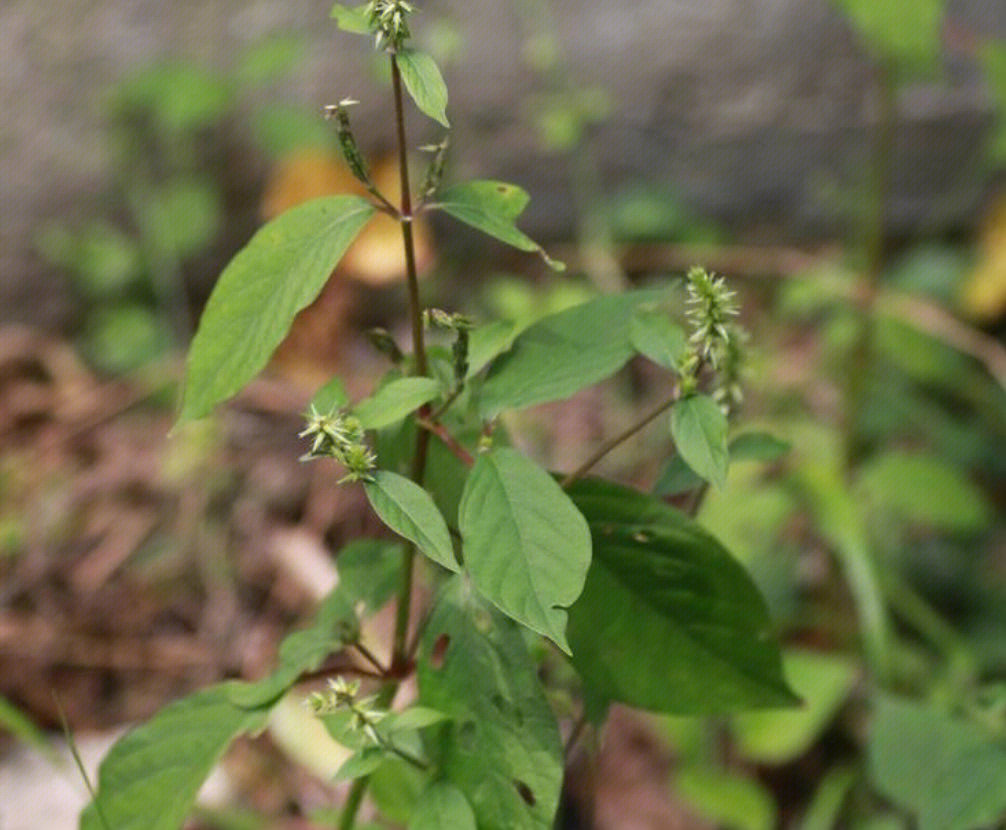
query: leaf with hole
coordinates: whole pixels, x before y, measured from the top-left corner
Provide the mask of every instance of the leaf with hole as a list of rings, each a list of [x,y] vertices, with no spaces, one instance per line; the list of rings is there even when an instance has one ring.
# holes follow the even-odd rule
[[[650,710],[676,714],[718,714],[754,708],[790,706],[797,701],[784,680],[780,655],[765,604],[747,573],[712,536],[690,519],[654,497],[615,484],[592,479],[579,481],[568,492],[589,523],[594,542],[594,556],[582,595],[569,611],[569,636],[574,663],[594,701],[615,701]]]
[[[438,380],[425,377],[408,377],[390,381],[379,389],[370,397],[358,403],[354,408],[353,412],[365,429],[379,429],[393,424],[401,420],[423,405],[435,399],[442,391]]]
[[[248,709],[237,706],[230,698],[233,683],[222,683],[167,705],[147,722],[129,732],[115,744],[100,766],[96,805],[93,801],[81,816],[80,830],[179,830],[187,817],[201,785],[233,739],[238,735],[257,731],[265,725],[269,708]]]
[[[562,749],[557,723],[545,697],[519,628],[475,594],[463,577],[454,577],[441,593],[424,632],[418,671],[420,703],[447,714],[452,720],[442,727],[442,740],[430,741],[435,763],[447,780],[468,799],[480,830],[551,830],[558,802],[563,772]]]
[[[704,479],[720,488],[725,484],[729,460],[727,440],[727,420],[717,404],[708,396],[701,394],[691,394],[676,402],[671,413],[671,433],[679,454],[692,470]]]
[[[551,260],[541,247],[516,227],[515,222],[529,202],[529,195],[518,186],[491,180],[476,180],[452,186],[441,193],[433,206],[440,209],[457,219],[505,243],[524,251],[538,253],[550,267],[556,270],[564,270],[564,264]]]
[[[570,651],[565,635],[567,607],[579,597],[591,558],[591,537],[585,519],[550,475],[521,454],[508,448],[497,448],[480,456],[469,474],[460,505],[460,521],[465,565],[477,590],[510,617],[554,641],[563,651]]]
[[[446,107],[448,99],[448,90],[436,62],[429,54],[413,50],[402,50],[394,56],[407,92],[422,112],[445,127],[450,127],[446,114]]]
[[[206,306],[189,352],[179,423],[205,416],[218,404],[234,395],[264,368],[273,352],[288,332],[295,316],[315,299],[350,244],[375,211],[368,201],[357,196],[343,195],[315,199],[286,212],[262,227],[223,271]]]
[[[521,333],[510,349],[492,363],[478,405],[483,418],[492,418],[504,409],[525,407],[568,398],[580,390],[612,375],[628,361],[634,352],[630,331],[632,319],[638,304],[660,298],[665,293],[658,289],[627,292],[619,295],[600,297],[543,318]]]
[[[449,531],[443,517],[428,492],[405,477],[389,471],[378,471],[373,474],[373,480],[365,483],[365,492],[374,510],[385,524],[396,533],[412,542],[430,559],[448,570],[457,572],[459,568],[454,552]]]

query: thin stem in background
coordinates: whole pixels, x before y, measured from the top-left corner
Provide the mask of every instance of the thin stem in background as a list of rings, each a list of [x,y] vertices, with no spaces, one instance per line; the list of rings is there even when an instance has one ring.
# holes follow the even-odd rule
[[[566,490],[586,474],[611,451],[630,438],[674,405],[681,395],[676,388],[672,395],[621,433],[603,443],[600,448],[575,470],[566,476],[561,482],[561,487]]]
[[[860,319],[857,337],[852,349],[845,379],[844,424],[843,423],[846,468],[850,471],[864,453],[858,427],[859,414],[864,403],[870,377],[875,335],[875,318],[873,313],[884,267],[887,235],[887,215],[891,184],[891,168],[893,156],[894,128],[897,115],[895,83],[892,68],[882,61],[876,68],[876,88],[879,100],[871,176],[872,190],[872,205],[864,248],[863,276],[858,287],[857,305]]]

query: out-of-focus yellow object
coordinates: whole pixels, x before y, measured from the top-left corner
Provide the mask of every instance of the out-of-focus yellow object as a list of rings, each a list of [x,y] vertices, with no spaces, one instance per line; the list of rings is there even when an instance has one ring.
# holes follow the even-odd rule
[[[1001,193],[997,197],[982,226],[977,264],[962,288],[961,307],[967,315],[980,322],[991,323],[1001,318],[1006,312],[1006,193]]]
[[[366,196],[366,192],[339,157],[323,150],[310,149],[297,152],[280,161],[271,172],[262,201],[262,215],[268,220],[295,206],[314,198],[341,193],[353,193]],[[372,285],[380,285],[396,281],[404,276],[404,266],[401,229],[398,222],[385,214],[377,214],[366,226],[340,262],[335,273]],[[396,159],[384,158],[373,166],[372,175],[377,188],[394,204],[398,203],[401,193]],[[428,228],[421,218],[416,218],[413,229],[418,269],[422,271],[432,257]]]

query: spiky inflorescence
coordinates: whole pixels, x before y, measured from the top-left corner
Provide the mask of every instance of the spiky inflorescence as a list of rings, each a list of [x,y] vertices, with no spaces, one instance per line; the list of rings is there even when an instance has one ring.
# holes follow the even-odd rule
[[[318,412],[313,405],[305,416],[307,423],[306,428],[299,433],[299,437],[311,437],[312,446],[301,460],[310,460],[318,458],[330,457],[335,459],[347,468],[347,474],[339,483],[351,481],[368,481],[372,479],[371,472],[376,466],[376,457],[365,442],[364,430],[358,419],[335,409],[327,414]]]
[[[730,342],[732,320],[739,313],[734,301],[735,293],[727,288],[724,279],[709,273],[703,268],[696,266],[689,270],[687,277],[688,305],[686,315],[692,326],[691,341],[696,347],[700,356],[716,368],[723,355],[724,347]]]
[[[367,5],[365,10],[371,30],[375,36],[375,48],[398,52],[411,35],[407,19],[416,9],[415,5],[407,0],[372,0]]]

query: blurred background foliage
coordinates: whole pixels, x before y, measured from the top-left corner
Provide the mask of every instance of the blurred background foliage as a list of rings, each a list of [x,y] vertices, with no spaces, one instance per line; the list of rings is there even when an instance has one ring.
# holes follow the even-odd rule
[[[514,0],[533,88],[518,114],[543,155],[559,165],[573,199],[573,234],[554,243],[576,268],[563,278],[526,275],[527,262],[479,249],[465,236],[422,230],[430,304],[523,325],[596,294],[642,284],[701,261],[726,274],[739,291],[751,337],[746,400],[727,487],[706,493],[666,450],[666,436],[654,427],[610,458],[607,472],[687,506],[702,498],[699,518],[752,573],[768,601],[786,650],[786,673],[804,708],[711,720],[648,716],[633,723],[655,741],[660,795],[686,826],[732,828],[970,828],[1002,826],[1006,810],[1006,451],[1006,191],[1006,45],[993,39],[966,44],[983,71],[997,116],[980,153],[987,172],[988,210],[966,234],[896,236],[888,225],[898,99],[918,79],[940,79],[948,39],[943,0],[833,0],[869,62],[877,107],[864,169],[829,190],[842,236],[797,246],[764,245],[695,210],[676,182],[651,179],[605,183],[595,151],[596,130],[613,116],[610,93],[576,78],[558,40],[550,0]],[[234,411],[165,442],[181,355],[215,273],[258,221],[311,196],[349,187],[329,128],[310,107],[269,94],[304,58],[305,43],[292,34],[257,41],[221,70],[180,58],[139,68],[103,95],[105,134],[115,171],[101,212],[38,227],[36,251],[69,282],[77,303],[71,349],[19,331],[6,339],[3,380],[16,394],[0,407],[0,614],[21,638],[43,614],[95,637],[187,635],[193,648],[174,674],[143,687],[134,676],[156,652],[92,665],[48,645],[20,675],[11,634],[0,651],[0,725],[22,742],[45,743],[32,721],[55,725],[46,685],[79,697],[68,713],[76,729],[141,716],[172,692],[220,674],[255,673],[286,624],[305,610],[309,595],[262,544],[273,528],[304,532],[323,553],[365,528],[358,502],[296,465],[296,412],[319,378],[338,371],[356,389],[380,361],[361,335],[371,325],[402,331],[394,240],[376,233],[300,322],[268,385],[240,401]],[[642,359],[625,376],[577,400],[528,413],[537,452],[560,468],[658,392]],[[472,50],[447,18],[434,19],[426,32],[438,60],[463,67]],[[277,775],[255,804],[268,813],[313,803],[301,780]],[[206,827],[280,826],[228,808],[203,816]],[[135,614],[95,624],[102,605],[133,597]],[[232,637],[252,625],[259,642],[234,648]],[[597,827],[619,827],[596,803]],[[404,779],[385,788],[398,799],[407,789]],[[260,760],[257,780],[275,769]]]

